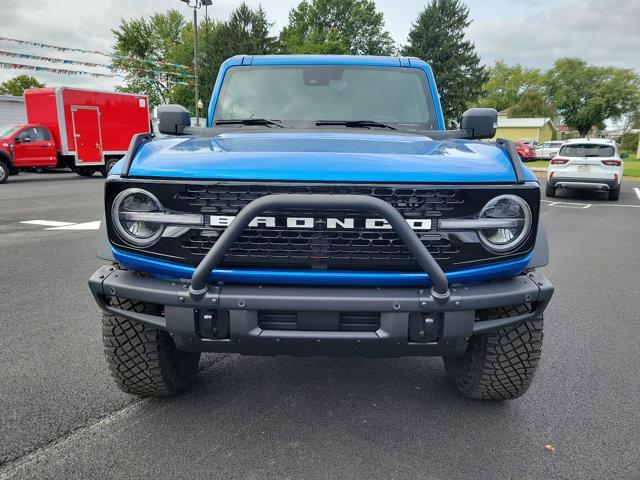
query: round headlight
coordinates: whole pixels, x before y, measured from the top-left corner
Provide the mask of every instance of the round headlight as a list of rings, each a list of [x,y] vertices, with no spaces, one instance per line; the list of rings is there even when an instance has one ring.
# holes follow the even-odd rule
[[[164,229],[164,224],[150,221],[145,221],[145,217],[150,218],[151,216],[145,214],[152,214],[163,213],[163,207],[154,195],[144,190],[136,188],[132,188],[123,191],[116,196],[112,205],[111,214],[113,224],[118,233],[126,242],[136,246],[145,247],[152,245],[161,237]]]
[[[527,237],[530,231],[532,223],[532,216],[530,208],[526,201],[520,197],[513,195],[501,195],[492,199],[485,205],[480,214],[480,219],[495,220],[505,220],[505,225],[492,228],[484,228],[478,232],[482,242],[487,249],[497,252],[504,252],[512,250],[521,245]]]

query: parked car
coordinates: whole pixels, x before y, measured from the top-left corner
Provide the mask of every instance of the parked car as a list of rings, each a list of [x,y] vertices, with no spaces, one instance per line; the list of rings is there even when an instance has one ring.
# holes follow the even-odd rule
[[[81,176],[90,176],[99,170],[105,177],[112,166],[126,153],[133,134],[148,132],[150,127],[147,96],[96,91],[63,87],[53,88],[27,89],[24,94],[28,123],[0,128],[0,183],[4,183],[10,175],[15,175],[21,170],[33,170],[51,167],[69,167]]]
[[[549,141],[538,145],[535,149],[536,159],[550,159],[558,155],[560,149],[564,143],[563,141]]]
[[[522,162],[532,161],[536,159],[536,153],[535,148],[526,144],[522,141],[515,141],[516,150]]]
[[[619,154],[617,146],[613,140],[603,139],[575,139],[566,141],[560,149],[559,154],[550,160],[547,176],[546,197],[554,197],[558,188],[607,191],[610,200],[618,201],[620,193],[624,167],[622,159],[627,158],[627,153]]]
[[[234,352],[255,355],[441,356],[453,386],[469,398],[501,401],[521,396],[531,384],[540,356],[543,333],[543,314],[554,288],[536,268],[548,263],[547,239],[540,222],[540,186],[534,174],[521,163],[509,141],[479,142],[496,136],[496,109],[471,109],[463,114],[459,130],[447,132],[431,67],[421,60],[386,56],[235,56],[221,64],[205,128],[191,128],[189,111],[178,105],[158,107],[159,131],[175,136],[157,141],[138,134],[127,155],[110,173],[105,184],[105,214],[98,237],[98,255],[107,261],[88,281],[94,297],[104,311],[102,332],[111,374],[122,391],[143,396],[174,394],[184,388],[197,372],[201,352]]]

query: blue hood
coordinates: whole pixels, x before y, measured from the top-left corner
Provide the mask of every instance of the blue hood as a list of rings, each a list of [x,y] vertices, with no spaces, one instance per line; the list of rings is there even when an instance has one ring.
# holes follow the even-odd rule
[[[381,182],[456,183],[484,183],[515,182],[515,174],[507,155],[500,149],[490,144],[471,141],[436,141],[427,137],[407,135],[312,132],[268,132],[225,133],[212,138],[176,137],[150,142],[140,148],[130,169],[130,175],[134,177],[148,177],[233,180]],[[525,169],[525,179],[536,180],[532,173]],[[117,175],[121,168],[121,163],[110,172]]]

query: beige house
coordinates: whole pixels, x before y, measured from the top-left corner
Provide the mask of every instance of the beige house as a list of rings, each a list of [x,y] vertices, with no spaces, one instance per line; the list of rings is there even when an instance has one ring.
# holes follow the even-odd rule
[[[495,138],[503,138],[513,140],[532,140],[538,143],[542,143],[554,139],[557,134],[557,130],[554,124],[550,118],[508,118],[503,115],[499,115],[497,129]]]

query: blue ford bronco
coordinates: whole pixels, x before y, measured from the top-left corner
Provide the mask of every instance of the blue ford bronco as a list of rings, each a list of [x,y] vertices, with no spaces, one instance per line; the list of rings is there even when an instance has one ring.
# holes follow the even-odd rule
[[[143,396],[176,394],[185,387],[197,371],[201,352],[232,352],[255,355],[441,356],[453,386],[466,397],[495,401],[521,396],[530,386],[539,360],[543,333],[543,314],[554,288],[536,268],[548,264],[548,244],[540,219],[540,188],[535,176],[522,164],[512,143],[506,140],[479,141],[495,137],[497,115],[495,109],[470,109],[461,117],[459,130],[446,130],[433,73],[427,63],[415,58],[348,56],[236,56],[222,64],[210,102],[206,128],[190,127],[190,115],[184,107],[169,105],[158,108],[159,130],[167,137],[159,140],[144,133],[133,138],[127,155],[112,170],[105,185],[105,213],[98,239],[98,255],[109,262],[90,277],[90,288],[103,313],[103,334],[107,361],[117,385],[126,392]]]

